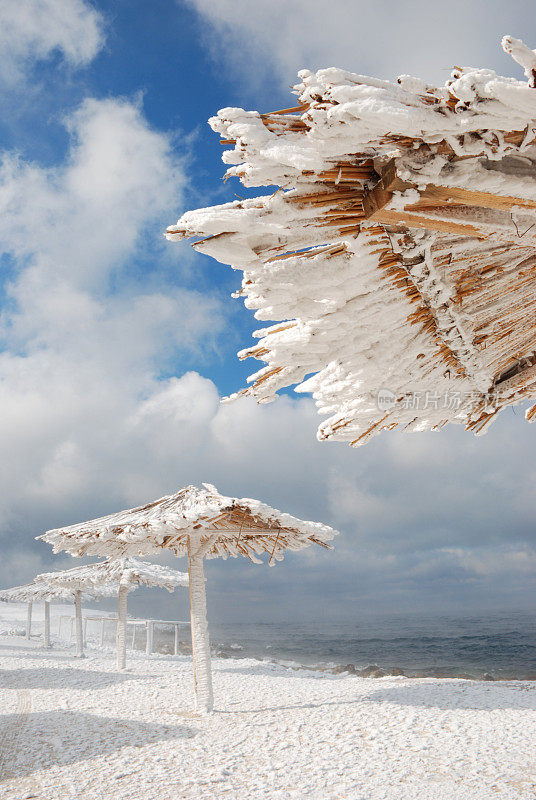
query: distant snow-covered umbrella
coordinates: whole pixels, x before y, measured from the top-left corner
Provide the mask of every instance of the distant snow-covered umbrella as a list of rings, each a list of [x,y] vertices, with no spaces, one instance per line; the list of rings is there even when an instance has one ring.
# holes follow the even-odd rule
[[[203,488],[189,486],[176,493],[139,507],[68,527],[52,530],[39,537],[53,546],[55,552],[65,550],[76,556],[99,555],[110,557],[132,556],[170,550],[180,556],[187,555],[190,586],[191,626],[196,702],[196,709],[203,711],[212,711],[213,698],[203,558],[247,556],[253,563],[262,563],[258,556],[268,552],[270,565],[282,559],[285,550],[299,550],[312,544],[331,549],[328,543],[338,532],[323,524],[301,520],[248,497],[241,499],[223,496],[211,484],[203,484]]]
[[[37,575],[35,579],[36,585],[40,585],[45,587],[53,594],[62,595],[74,601],[75,615],[75,630],[76,650],[75,657],[80,658],[84,658],[84,644],[82,610],[82,599],[96,599],[102,596],[110,596],[114,594],[114,587],[83,587],[74,583],[68,585],[62,584],[61,577],[65,571],[57,571],[59,572],[44,573]]]
[[[50,648],[50,602],[54,600],[66,602],[75,602],[75,615],[78,615],[81,605],[81,592],[77,592],[67,588],[55,587],[36,580],[36,582],[3,590],[0,590],[0,600],[5,600],[9,602],[24,602],[28,603],[26,637],[30,639],[31,629],[32,610],[34,602],[44,602],[44,626],[43,647]],[[83,656],[83,646],[80,623],[80,636],[78,636],[78,626],[76,627],[77,635],[77,656]]]
[[[124,669],[126,665],[126,645],[127,599],[128,593],[141,585],[164,588],[171,592],[178,586],[186,587],[189,583],[188,575],[163,566],[153,564],[136,559],[123,557],[87,565],[81,565],[62,572],[41,574],[38,578],[68,588],[76,587],[93,592],[118,593],[117,662],[117,669]]]

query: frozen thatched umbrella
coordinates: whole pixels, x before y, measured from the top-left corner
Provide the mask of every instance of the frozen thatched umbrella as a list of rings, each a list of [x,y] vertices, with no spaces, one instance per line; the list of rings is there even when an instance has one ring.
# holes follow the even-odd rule
[[[11,602],[24,602],[28,604],[27,613],[26,639],[30,640],[33,602],[44,602],[44,630],[43,647],[50,648],[50,602],[56,600],[67,602],[71,601],[75,604],[77,657],[83,657],[83,644],[81,610],[82,592],[74,589],[64,588],[37,581],[36,582],[0,591],[0,600]]]
[[[204,488],[189,486],[176,493],[140,507],[113,514],[84,523],[49,531],[39,538],[53,545],[54,551],[66,550],[76,556],[95,554],[116,557],[155,552],[168,548],[180,556],[187,555],[190,584],[191,625],[196,703],[198,710],[211,711],[213,698],[203,559],[208,558],[245,556],[255,563],[260,563],[259,555],[269,553],[269,564],[282,559],[285,550],[299,550],[314,543],[329,549],[327,542],[338,532],[323,524],[301,520],[272,508],[256,500],[245,498],[240,499],[222,496],[212,485],[204,484]]]
[[[37,579],[59,587],[71,588],[75,587],[92,592],[111,594],[117,592],[118,596],[117,661],[118,670],[126,667],[126,643],[127,599],[128,593],[140,585],[165,588],[172,593],[177,586],[188,586],[188,575],[168,568],[131,558],[117,558],[94,564],[78,566],[62,572],[41,574]]]
[[[333,68],[300,72],[293,107],[264,114],[225,107],[209,123],[221,137],[228,177],[236,177],[247,187],[270,186],[268,194],[185,213],[166,233],[170,240],[192,238],[195,249],[243,272],[242,287],[237,293],[260,320],[276,322],[256,332],[257,342],[238,353],[240,358],[258,358],[262,365],[239,395],[249,394],[266,403],[287,385],[314,395],[320,413],[330,415],[319,427],[318,438],[362,445],[381,432],[438,430],[448,423],[461,424],[474,433],[483,433],[505,407],[532,400],[526,419],[536,422],[536,127],[536,52],[506,35],[502,46],[523,68],[528,81],[502,77],[491,70],[455,67],[444,86],[434,86],[404,74],[393,83]]]

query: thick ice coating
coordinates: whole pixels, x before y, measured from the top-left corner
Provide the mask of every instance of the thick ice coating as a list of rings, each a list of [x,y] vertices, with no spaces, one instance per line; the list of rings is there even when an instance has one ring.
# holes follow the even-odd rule
[[[195,248],[243,272],[241,295],[258,320],[276,322],[254,334],[261,341],[239,353],[239,358],[254,357],[266,364],[249,379],[250,387],[232,396],[252,395],[262,402],[273,400],[279,389],[294,384],[298,392],[312,392],[321,413],[329,416],[319,427],[319,439],[344,440],[359,446],[381,431],[396,428],[409,431],[435,430],[448,422],[463,423],[469,431],[483,432],[501,409],[536,394],[536,92],[533,88],[536,55],[520,41],[506,36],[502,45],[524,69],[529,82],[502,77],[487,69],[455,69],[444,87],[433,87],[416,78],[401,76],[395,84],[332,68],[301,73],[296,107],[266,114],[225,107],[209,123],[231,149],[223,153],[228,177],[238,177],[245,186],[279,186],[267,195],[185,213],[166,233],[168,240],[196,237]]]
[[[74,555],[99,555],[115,558],[155,552],[168,549],[180,555],[186,554],[190,546],[194,549],[202,548],[204,557],[211,558],[243,555],[256,563],[258,554],[270,552],[270,560],[281,560],[285,549],[298,550],[311,544],[329,547],[327,543],[338,533],[328,526],[316,522],[304,521],[250,498],[234,498],[221,495],[214,486],[205,483],[202,488],[191,486],[140,507],[123,511],[83,523],[49,531],[38,538],[51,544],[55,552],[66,550]]]
[[[125,587],[130,591],[141,585],[164,588],[171,592],[178,586],[189,586],[188,574],[179,572],[170,568],[131,558],[119,558],[93,564],[78,566],[68,570],[50,573],[44,573],[37,576],[36,581],[57,587],[93,590],[110,589],[110,593],[116,593],[120,587]]]
[[[7,589],[0,590],[0,600],[8,602],[47,602],[55,600],[66,602],[71,602],[74,600],[76,589],[53,585],[48,582],[36,582]],[[95,594],[91,592],[83,594],[83,599],[86,600],[94,598]]]

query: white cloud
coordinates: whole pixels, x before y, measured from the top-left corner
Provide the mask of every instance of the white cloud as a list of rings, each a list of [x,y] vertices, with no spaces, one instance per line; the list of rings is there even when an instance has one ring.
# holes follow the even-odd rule
[[[39,276],[48,281],[52,275],[82,287],[95,286],[108,276],[110,269],[132,249],[145,224],[160,218],[178,205],[184,178],[179,160],[173,153],[168,137],[149,128],[138,105],[125,100],[98,100],[88,99],[65,121],[73,141],[66,165],[48,170],[22,161],[12,154],[4,155],[0,167],[0,237],[9,251],[18,259],[39,257]],[[37,289],[35,272],[27,271],[27,288],[32,295]]]
[[[90,62],[101,48],[104,41],[102,16],[90,5],[82,0],[2,0],[1,9],[0,48],[0,79],[9,84],[17,82],[28,72],[37,61],[46,59],[56,52],[60,52],[65,60],[74,67],[80,67]]]
[[[157,269],[165,247],[161,233],[170,209],[179,206],[184,179],[181,163],[173,152],[168,137],[149,128],[138,105],[122,100],[88,100],[67,120],[73,143],[65,164],[49,169],[22,162],[10,153],[0,160],[0,248],[12,258],[16,271],[6,287],[7,301],[0,322],[0,330],[12,355],[31,356],[42,364],[49,358],[61,357],[77,363],[78,371],[92,369],[125,381],[136,363],[144,368],[157,351],[162,355],[192,344],[199,330],[205,328],[204,312],[213,303],[195,292],[181,291],[164,283]],[[150,245],[151,255],[149,275],[138,278],[132,266]]]
[[[526,424],[521,413],[516,416],[507,413],[485,437],[476,438],[459,427],[451,427],[439,433],[385,436],[372,446],[358,451],[354,463],[341,468],[335,464],[330,476],[328,487],[333,517],[340,526],[352,526],[363,547],[374,547],[379,553],[420,554],[423,559],[442,548],[468,548],[494,546],[509,541],[513,544],[526,543],[536,547],[536,538],[530,520],[536,510],[534,491],[534,474],[527,470],[536,430]]]
[[[52,509],[74,510],[77,503],[92,503],[97,495],[117,497],[117,476],[129,472],[129,421],[151,406],[150,398],[163,390],[157,376],[179,355],[199,353],[201,338],[206,351],[222,326],[223,315],[215,297],[169,283],[162,231],[171,209],[179,206],[185,180],[181,162],[174,153],[168,136],[150,129],[138,104],[122,100],[86,100],[67,122],[72,137],[71,150],[64,164],[48,169],[22,161],[9,152],[0,161],[0,254],[7,269],[2,291],[4,299],[0,322],[0,438],[1,524],[6,541],[17,532],[32,529]]]
[[[290,555],[274,571],[244,562],[208,562],[209,590],[214,618],[223,621],[230,612],[237,618],[285,618],[290,607],[296,619],[322,614],[343,617],[357,610],[418,608],[462,610],[467,603],[477,608],[502,604],[511,608],[530,603],[536,546],[531,520],[534,516],[534,491],[531,512],[519,500],[527,496],[534,479],[522,466],[534,448],[531,432],[520,418],[505,419],[479,443],[462,431],[422,437],[427,446],[412,458],[410,470],[401,469],[397,452],[420,441],[419,436],[391,435],[363,450],[315,442],[316,414],[311,400],[282,397],[273,405],[259,406],[250,400],[222,406],[214,383],[195,372],[161,381],[148,374],[133,386],[100,379],[91,370],[82,384],[73,387],[70,374],[47,385],[45,373],[21,378],[25,392],[13,398],[0,430],[2,453],[2,484],[6,489],[2,528],[16,538],[4,538],[4,558],[0,584],[11,579],[11,548],[19,571],[21,546],[25,540],[46,566],[50,556],[46,546],[32,544],[32,537],[46,526],[72,522],[148,500],[189,483],[213,482],[225,493],[259,497],[294,514],[331,523],[342,531],[331,554],[317,549]],[[502,488],[486,479],[501,467],[504,475]],[[159,615],[177,601],[157,596]],[[31,578],[36,556],[31,556],[25,578]]]
[[[493,67],[522,78],[520,71],[500,49],[501,35],[510,32],[536,44],[536,28],[529,0],[513,4],[484,0],[453,0],[447,7],[439,0],[408,0],[403,3],[382,2],[372,3],[362,0],[297,0],[290,3],[284,0],[187,0],[211,27],[207,39],[218,59],[230,66],[241,82],[258,90],[276,74],[283,88],[293,83],[297,71],[302,68],[315,69],[332,66],[390,79],[404,73],[415,74],[428,80],[443,82],[455,64]],[[456,36],[448,35],[455,28]]]
[[[536,569],[536,548],[513,546],[506,544],[496,547],[483,547],[475,549],[453,548],[444,548],[437,553],[447,558],[451,557],[454,566],[472,576],[497,579],[508,577],[509,580],[524,579],[533,575]]]

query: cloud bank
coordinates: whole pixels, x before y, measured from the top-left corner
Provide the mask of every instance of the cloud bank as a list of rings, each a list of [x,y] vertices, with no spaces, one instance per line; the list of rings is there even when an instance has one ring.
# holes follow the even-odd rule
[[[158,379],[176,358],[199,353],[200,340],[209,349],[225,318],[215,297],[182,287],[170,280],[159,235],[169,210],[180,203],[184,179],[181,161],[175,155],[168,136],[151,129],[137,104],[121,99],[87,100],[66,120],[72,143],[64,164],[47,169],[5,152],[0,162],[0,248],[4,279],[0,285],[3,301],[0,317],[0,437],[2,456],[0,464],[0,523],[6,548],[28,535],[48,509],[73,509],[77,503],[90,504],[99,493],[108,498],[116,496],[119,476],[128,482],[128,442],[130,419],[140,416],[140,426],[152,407],[149,399],[162,390]]]
[[[361,0],[296,0],[291,3],[281,0],[180,0],[194,8],[209,27],[206,39],[218,61],[227,65],[235,80],[264,96],[263,85],[274,89],[274,77],[285,90],[301,68],[316,69],[333,66],[390,80],[401,74],[412,74],[427,80],[443,83],[454,65],[476,65],[499,69],[504,74],[518,74],[518,70],[500,50],[500,40],[503,34],[512,33],[536,44],[536,25],[533,21],[532,4],[527,0],[515,4],[515,8],[496,0],[474,0],[470,3],[454,0],[447,6],[439,1],[409,0],[403,3],[381,2],[374,4]],[[444,34],[455,29],[455,37]]]

